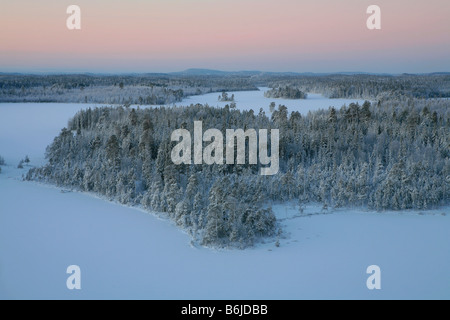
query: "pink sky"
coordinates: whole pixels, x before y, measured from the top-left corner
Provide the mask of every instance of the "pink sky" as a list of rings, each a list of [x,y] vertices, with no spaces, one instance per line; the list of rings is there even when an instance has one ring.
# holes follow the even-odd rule
[[[306,0],[70,0],[2,0],[0,7],[0,72],[18,71],[137,72],[153,72],[176,71],[194,67],[227,70],[254,70],[310,72],[359,71],[378,72],[423,72],[450,71],[450,0]],[[382,12],[382,30],[372,32],[366,28],[366,8],[372,4],[380,5]],[[82,30],[72,32],[66,28],[66,8],[72,4],[80,5],[82,15]]]

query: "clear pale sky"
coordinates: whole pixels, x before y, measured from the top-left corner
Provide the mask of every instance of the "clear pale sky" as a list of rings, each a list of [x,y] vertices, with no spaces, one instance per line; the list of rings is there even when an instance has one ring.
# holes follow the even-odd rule
[[[450,0],[221,0],[0,0],[0,72],[160,72],[179,71],[189,68],[207,68],[233,71],[246,70],[316,72],[359,71],[396,73],[450,71]],[[382,30],[371,31],[366,28],[367,7],[372,4],[381,6]],[[66,28],[66,9],[71,3],[81,7],[81,30],[71,31]]]

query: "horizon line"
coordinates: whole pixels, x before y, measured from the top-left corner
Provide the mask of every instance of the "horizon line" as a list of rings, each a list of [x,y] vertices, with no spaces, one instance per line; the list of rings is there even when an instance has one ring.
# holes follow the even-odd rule
[[[149,71],[145,72],[127,71],[114,72],[96,71],[65,71],[61,70],[57,71],[10,71],[4,72],[0,70],[0,75],[95,75],[110,76],[125,75],[129,76],[150,75],[202,75],[207,76],[223,74],[270,74],[303,75],[388,75],[392,76],[407,75],[421,75],[444,74],[450,74],[450,71],[411,72],[380,72],[358,71],[338,71],[322,72],[306,71],[302,72],[296,71],[272,71],[250,70],[229,71],[217,69],[201,68],[190,68],[180,71],[170,71],[166,72],[160,71]]]

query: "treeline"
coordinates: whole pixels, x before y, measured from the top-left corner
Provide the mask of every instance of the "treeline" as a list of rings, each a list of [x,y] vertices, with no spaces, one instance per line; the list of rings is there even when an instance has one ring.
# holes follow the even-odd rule
[[[372,100],[387,97],[397,98],[401,96],[426,99],[433,98],[446,98],[450,97],[450,74],[409,75],[407,74],[394,76],[388,75],[372,75],[362,74],[360,75],[328,75],[324,76],[314,75],[309,76],[303,75],[286,75],[268,76],[262,77],[269,87],[275,88],[286,86],[290,86],[297,87],[305,92],[321,93],[330,98],[355,98],[368,99]]]
[[[240,111],[228,108],[220,109],[199,105],[182,108],[163,108],[139,109],[103,107],[79,112],[47,149],[48,165],[30,170],[26,179],[37,179],[85,191],[95,192],[128,204],[140,204],[151,210],[164,212],[179,225],[187,230],[195,240],[206,245],[247,247],[260,237],[272,235],[276,232],[275,218],[269,206],[271,201],[321,202],[326,207],[363,206],[378,210],[426,209],[448,204],[450,188],[450,100],[432,101],[404,99],[400,100],[384,100],[372,106],[368,101],[362,106],[354,104],[337,109],[316,112],[303,116],[296,112],[289,113],[285,106],[279,106],[270,119],[262,112]],[[280,132],[280,173],[274,176],[258,176],[260,165],[173,165],[169,152],[176,143],[169,140],[174,129],[184,128],[193,133],[193,123],[196,119],[203,121],[203,128],[218,128],[224,135],[226,129],[246,128],[263,129],[279,128]]]
[[[214,92],[224,92],[250,90],[257,90],[257,86],[267,86],[274,89],[266,97],[297,99],[305,98],[307,92],[320,93],[331,98],[353,98],[374,100],[404,97],[427,99],[434,98],[450,98],[450,74],[405,75],[370,75],[366,74],[352,75],[337,74],[333,75],[309,75],[274,73],[259,73],[255,72],[215,75],[175,74],[100,75],[30,75],[0,74],[0,102],[56,102],[154,105],[170,104],[181,101],[184,97]]]
[[[250,90],[258,90],[246,77],[230,77],[185,75],[143,74],[145,75],[112,75],[108,76],[92,75],[0,75],[0,102],[49,102],[72,103],[92,103],[134,105],[161,105],[179,102],[185,97],[213,92]]]
[[[281,87],[271,89],[265,92],[264,95],[267,98],[275,98],[294,99],[307,99],[307,94],[297,88],[289,86],[279,86]]]

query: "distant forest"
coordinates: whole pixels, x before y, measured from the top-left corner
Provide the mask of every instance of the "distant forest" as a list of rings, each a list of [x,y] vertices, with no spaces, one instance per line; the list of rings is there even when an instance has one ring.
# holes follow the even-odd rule
[[[179,102],[185,97],[213,92],[257,90],[247,77],[196,76],[172,76],[161,74],[135,75],[112,75],[108,76],[94,75],[0,75],[0,102],[45,102],[113,104],[128,105],[164,105]]]
[[[225,73],[221,75],[167,74],[113,75],[34,75],[0,74],[0,102],[52,102],[85,103],[128,105],[164,105],[179,102],[185,97],[207,93],[216,92],[220,93],[233,91],[254,90],[262,86],[272,88],[267,97],[298,99],[306,98],[305,94],[309,92],[322,94],[330,98],[353,98],[375,100],[386,98],[412,97],[421,99],[450,97],[450,74],[410,75],[406,74],[394,76],[386,75],[369,75],[365,74],[357,75],[304,75],[277,73],[246,72],[242,73]]]
[[[389,97],[393,98],[408,97],[424,99],[435,98],[450,98],[450,74],[410,75],[407,74],[394,76],[384,75],[372,75],[362,74],[360,75],[340,75],[318,76],[300,76],[274,75],[263,77],[265,84],[272,88],[276,88],[286,86],[297,87],[298,89],[308,93],[319,93],[330,98],[352,98],[377,100]]]
[[[195,242],[210,246],[235,246],[243,248],[251,245],[260,238],[277,234],[278,230],[275,217],[270,207],[273,202],[295,201],[300,207],[309,202],[320,202],[325,207],[364,206],[377,210],[428,209],[448,204],[450,192],[450,101],[416,99],[405,95],[414,89],[397,86],[399,94],[386,94],[374,103],[354,104],[337,109],[333,108],[304,115],[296,112],[289,113],[286,107],[281,105],[269,117],[261,109],[259,113],[198,105],[154,108],[104,107],[80,111],[47,149],[48,164],[43,167],[30,169],[26,179],[45,181],[69,188],[97,193],[126,204],[139,204],[150,210],[164,212],[179,225],[190,233]],[[176,143],[170,141],[171,131],[183,127],[193,133],[193,122],[202,120],[204,128],[218,128],[224,135],[227,128],[280,129],[280,172],[273,176],[259,176],[260,165],[173,165],[169,153]],[[332,80],[324,81],[321,88],[316,81],[317,89],[332,88]],[[375,83],[369,94],[375,94],[380,90]],[[418,87],[427,87],[416,78]]]
[[[294,99],[306,99],[308,95],[297,88],[289,86],[285,86],[283,87],[274,88],[265,92],[264,95],[267,98],[275,98]]]

